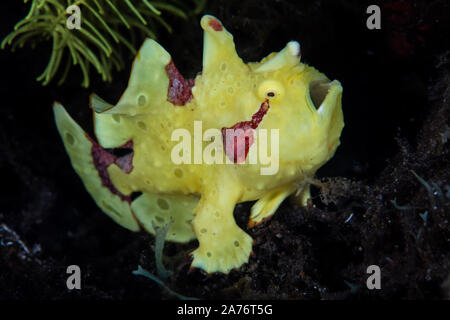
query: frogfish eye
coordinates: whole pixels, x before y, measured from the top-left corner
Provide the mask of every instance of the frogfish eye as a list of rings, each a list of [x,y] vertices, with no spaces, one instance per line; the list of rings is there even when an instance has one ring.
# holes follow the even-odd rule
[[[284,93],[284,89],[281,83],[272,80],[269,80],[262,82],[259,86],[258,90],[258,94],[261,99],[265,99],[274,100],[278,98]]]

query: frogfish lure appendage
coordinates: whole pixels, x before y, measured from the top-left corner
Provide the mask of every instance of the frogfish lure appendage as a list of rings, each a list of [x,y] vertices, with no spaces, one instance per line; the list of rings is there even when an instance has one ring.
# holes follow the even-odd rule
[[[247,263],[252,249],[253,239],[236,224],[233,215],[234,206],[240,202],[257,200],[251,209],[249,228],[270,218],[285,198],[295,194],[304,206],[310,197],[308,182],[317,170],[334,155],[344,125],[341,103],[342,87],[337,80],[330,81],[325,75],[300,61],[301,51],[299,43],[291,40],[282,51],[271,53],[259,62],[245,64],[236,52],[233,37],[216,17],[206,15],[201,20],[204,36],[202,72],[193,79],[185,79],[178,71],[169,53],[153,40],[147,38],[136,56],[127,88],[117,103],[112,105],[95,95],[91,96],[90,103],[94,116],[95,139],[88,136],[59,103],[55,103],[53,108],[56,124],[73,167],[98,206],[117,223],[132,231],[143,230],[155,234],[154,226],[170,225],[165,240],[184,243],[198,238],[199,246],[192,253],[192,267],[198,267],[209,273],[216,272],[226,273]]]

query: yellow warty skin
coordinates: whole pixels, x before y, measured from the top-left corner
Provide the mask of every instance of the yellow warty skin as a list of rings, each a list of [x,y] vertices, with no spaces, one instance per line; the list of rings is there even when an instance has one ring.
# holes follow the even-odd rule
[[[193,253],[192,267],[198,267],[209,273],[216,272],[228,273],[231,269],[240,267],[249,260],[253,239],[237,225],[233,217],[234,206],[239,202],[257,200],[251,210],[249,226],[253,226],[271,217],[284,199],[294,192],[304,206],[310,198],[308,181],[322,165],[334,155],[344,123],[341,105],[342,88],[338,80],[331,81],[315,69],[300,62],[300,48],[297,42],[289,42],[281,52],[271,54],[258,63],[244,63],[237,55],[232,36],[215,17],[206,15],[200,21],[204,33],[203,71],[196,77],[191,99],[183,105],[174,105],[168,98],[170,79],[166,69],[172,58],[156,41],[148,39],[144,42],[135,60],[127,89],[114,107],[94,95],[90,99],[94,110],[95,132],[98,143],[102,148],[117,148],[132,140],[133,146],[132,170],[127,173],[115,162],[107,164],[102,175],[94,156],[95,142],[79,127],[60,104],[55,103],[54,110],[56,124],[74,168],[99,207],[116,222],[132,231],[143,229],[154,234],[154,225],[161,226],[171,222],[167,237],[168,241],[185,242],[198,238],[199,246]],[[255,134],[266,128],[269,138],[271,129],[278,129],[279,169],[274,175],[263,175],[260,170],[268,165],[245,163],[217,164],[173,163],[172,152],[181,141],[171,141],[174,129],[184,129],[194,138],[194,121],[201,121],[202,130],[229,128],[240,122],[251,120],[266,100],[269,108],[255,130]],[[214,146],[225,162],[226,156],[222,139],[215,137]],[[202,141],[202,151],[212,145],[212,141]],[[134,191],[143,193],[132,201],[130,196]],[[105,174],[115,191],[105,184]],[[255,141],[250,148],[249,154],[259,145]],[[268,138],[269,151],[275,147]],[[190,149],[192,158],[195,151],[193,142]]]

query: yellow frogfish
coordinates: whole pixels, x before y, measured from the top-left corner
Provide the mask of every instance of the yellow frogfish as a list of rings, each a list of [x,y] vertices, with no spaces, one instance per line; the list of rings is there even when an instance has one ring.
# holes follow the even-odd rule
[[[56,124],[73,167],[98,206],[117,223],[132,231],[144,230],[155,235],[155,228],[170,224],[165,240],[183,243],[196,239],[200,245],[192,253],[192,267],[200,268],[209,273],[218,272],[226,273],[247,263],[252,250],[253,239],[236,224],[233,215],[235,205],[240,202],[257,200],[251,209],[248,227],[252,227],[271,217],[285,198],[292,194],[305,206],[310,197],[309,183],[317,170],[334,155],[344,123],[341,104],[342,86],[337,80],[331,81],[323,74],[300,61],[300,44],[293,40],[279,52],[270,54],[259,62],[245,64],[236,52],[233,37],[216,17],[206,15],[201,20],[204,37],[202,71],[193,79],[184,79],[175,66],[169,53],[153,40],[147,39],[136,56],[127,88],[115,106],[92,94],[90,104],[93,110],[96,139],[90,138],[69,115],[61,104],[55,103],[53,108]]]

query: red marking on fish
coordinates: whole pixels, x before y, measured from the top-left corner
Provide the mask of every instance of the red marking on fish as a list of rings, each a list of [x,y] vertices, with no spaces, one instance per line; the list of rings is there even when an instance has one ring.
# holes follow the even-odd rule
[[[124,201],[131,203],[132,200],[130,196],[127,196],[121,193],[113,184],[108,173],[107,169],[110,165],[114,163],[121,168],[124,172],[128,174],[132,171],[133,167],[132,161],[133,159],[133,152],[122,157],[118,157],[112,154],[107,151],[91,138],[86,135],[89,140],[91,141],[92,145],[91,153],[93,160],[94,165],[97,170],[103,186],[107,187],[112,193],[117,195]],[[133,149],[133,143],[131,140],[118,148],[126,148]]]
[[[266,99],[261,105],[258,111],[254,113],[251,120],[239,122],[229,128],[225,127],[221,129],[222,133],[224,147],[227,157],[235,163],[241,163],[246,161],[249,149],[254,142],[254,130],[256,129],[264,117],[270,107],[268,99]]]
[[[218,20],[214,19],[210,20],[208,24],[216,31],[221,31],[223,30],[223,26],[222,25]]]
[[[192,92],[191,90],[194,85],[194,79],[184,79],[182,75],[180,74],[172,60],[165,68],[167,74],[169,78],[168,97],[168,101],[175,105],[180,106],[184,105],[191,100],[192,96]]]

